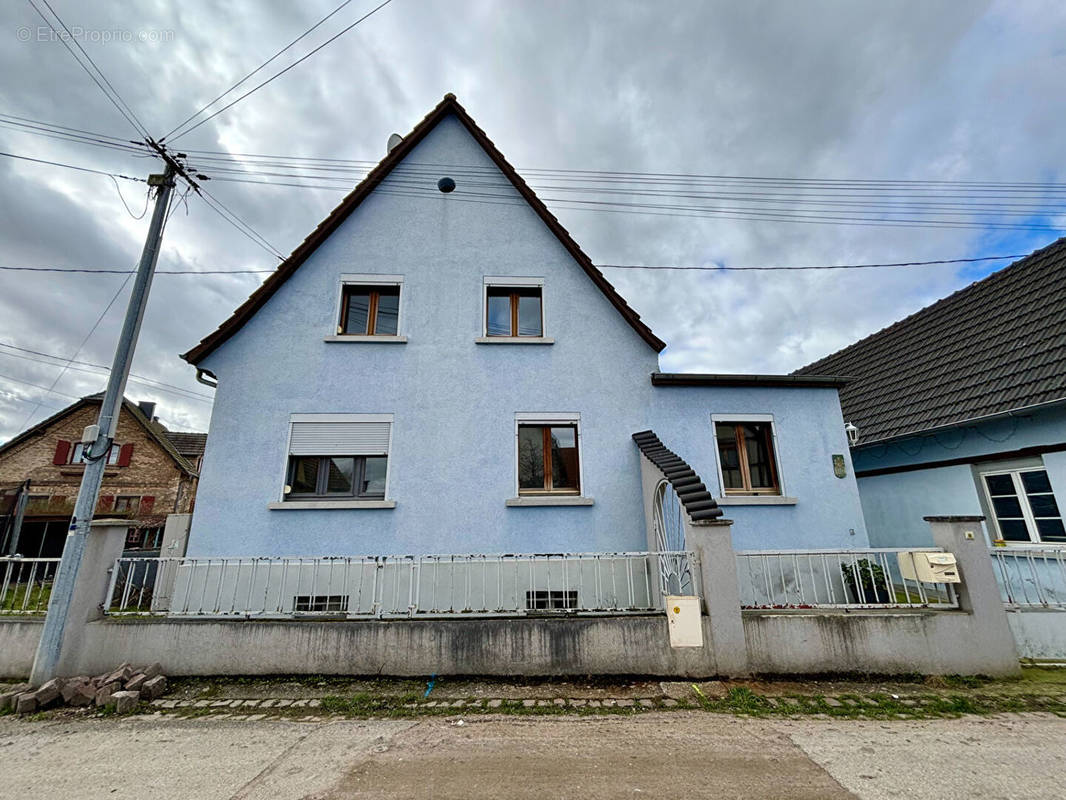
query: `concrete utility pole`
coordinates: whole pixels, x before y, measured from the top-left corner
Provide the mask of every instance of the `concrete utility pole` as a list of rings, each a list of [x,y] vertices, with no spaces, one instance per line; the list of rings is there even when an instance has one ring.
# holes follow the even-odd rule
[[[176,174],[174,162],[167,158],[166,172],[161,175],[151,175],[147,183],[158,188],[152,219],[141,257],[97,423],[86,428],[83,434],[86,464],[62,556],[52,588],[46,617],[31,674],[31,684],[39,685],[54,677],[60,657],[78,571],[84,554],[109,452],[115,436],[126,384],[156,264]],[[105,577],[100,576],[101,586]]]

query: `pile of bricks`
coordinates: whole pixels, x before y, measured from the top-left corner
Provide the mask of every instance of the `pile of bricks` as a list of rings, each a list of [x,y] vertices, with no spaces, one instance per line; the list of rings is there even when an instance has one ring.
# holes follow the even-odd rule
[[[19,714],[26,714],[65,704],[72,707],[87,706],[103,707],[113,705],[118,713],[126,713],[135,709],[141,701],[151,702],[166,693],[167,684],[160,665],[156,663],[141,668],[125,663],[110,672],[95,676],[79,676],[68,678],[55,678],[36,688],[26,684],[15,686],[0,694],[0,711],[10,709]]]

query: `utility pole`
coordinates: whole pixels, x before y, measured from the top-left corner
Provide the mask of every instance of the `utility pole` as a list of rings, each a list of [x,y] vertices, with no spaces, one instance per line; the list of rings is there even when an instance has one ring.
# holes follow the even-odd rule
[[[161,238],[179,166],[167,157],[165,174],[149,176],[148,185],[157,187],[156,201],[106,388],[97,423],[85,429],[83,436],[86,464],[62,556],[52,588],[46,617],[31,674],[31,683],[38,686],[55,676],[78,571],[82,561],[110,449],[115,437],[127,380],[161,244]]]

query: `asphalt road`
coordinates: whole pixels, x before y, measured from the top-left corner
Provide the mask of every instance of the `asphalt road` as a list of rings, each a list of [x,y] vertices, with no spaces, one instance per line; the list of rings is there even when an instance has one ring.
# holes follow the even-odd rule
[[[621,797],[881,799],[1062,798],[1066,768],[1066,720],[1037,715],[914,722],[879,722],[812,720],[752,720],[698,712],[647,713],[636,717],[487,717],[402,720],[288,722],[140,717],[115,720],[30,721],[0,717],[0,797],[26,799],[52,797],[135,799],[311,798],[318,800],[357,798],[617,798]]]

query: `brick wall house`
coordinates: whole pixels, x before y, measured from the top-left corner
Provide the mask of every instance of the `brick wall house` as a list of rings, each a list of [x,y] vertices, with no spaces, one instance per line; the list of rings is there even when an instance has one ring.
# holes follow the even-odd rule
[[[125,399],[102,483],[96,516],[127,517],[130,523],[126,548],[132,550],[157,550],[167,514],[192,512],[206,434],[169,431],[153,417],[154,403],[134,404]],[[55,557],[60,556],[84,469],[80,441],[84,427],[96,423],[101,397],[96,394],[76,402],[0,447],[0,491],[8,495],[7,507],[20,488],[28,494],[21,530],[17,533],[0,525],[0,556],[17,552],[28,557]]]

